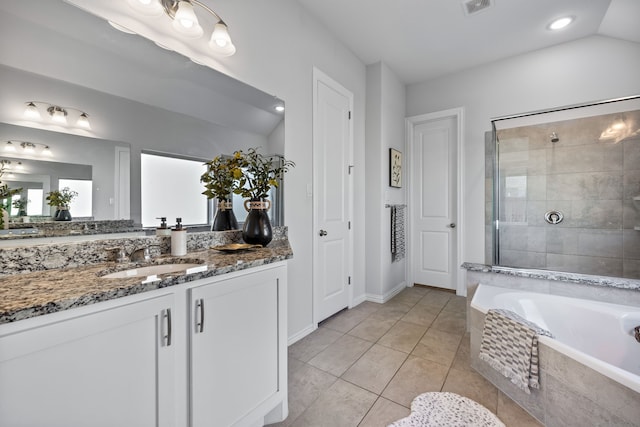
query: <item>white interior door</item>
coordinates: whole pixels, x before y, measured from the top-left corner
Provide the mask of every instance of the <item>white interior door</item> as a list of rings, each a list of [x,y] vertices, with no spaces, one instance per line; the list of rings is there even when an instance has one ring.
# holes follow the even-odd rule
[[[314,69],[313,153],[314,157],[314,284],[314,322],[317,323],[350,305],[351,297],[349,288],[351,281],[352,246],[350,229],[351,203],[352,194],[350,172],[352,145],[351,108],[353,103],[353,94],[324,74]]]
[[[411,134],[411,184],[411,269],[414,283],[456,290],[457,241],[456,237],[457,207],[457,118],[450,116],[436,119],[414,122]]]

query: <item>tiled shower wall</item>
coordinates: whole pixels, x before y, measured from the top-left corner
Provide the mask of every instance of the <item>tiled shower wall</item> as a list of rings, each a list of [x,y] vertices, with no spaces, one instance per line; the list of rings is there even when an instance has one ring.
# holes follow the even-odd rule
[[[640,111],[628,112],[499,130],[500,216],[499,246],[500,265],[523,268],[533,268],[630,278],[640,278],[640,134],[632,134],[640,125]],[[622,140],[602,139],[603,132],[621,119],[633,125]],[[561,211],[565,218],[560,224],[551,225],[544,220],[545,213],[551,210]],[[487,146],[487,172],[491,172],[493,147]],[[491,204],[488,198],[487,215],[491,219]],[[550,135],[555,132],[559,140],[552,143]]]

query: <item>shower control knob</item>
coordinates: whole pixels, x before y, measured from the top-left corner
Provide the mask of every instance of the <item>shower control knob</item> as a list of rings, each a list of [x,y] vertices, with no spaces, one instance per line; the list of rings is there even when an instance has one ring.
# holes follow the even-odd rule
[[[321,236],[325,236],[327,235],[327,231],[323,230],[320,230],[319,235]]]
[[[456,224],[455,223],[451,223],[446,226],[449,228],[456,228]]]

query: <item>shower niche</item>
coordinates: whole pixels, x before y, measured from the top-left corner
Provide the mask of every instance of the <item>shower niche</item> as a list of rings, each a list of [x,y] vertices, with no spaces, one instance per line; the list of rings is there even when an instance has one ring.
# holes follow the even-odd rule
[[[606,276],[640,279],[640,96],[625,98],[492,119],[492,131],[486,137],[487,204],[486,213],[488,264],[529,269],[538,269]]]

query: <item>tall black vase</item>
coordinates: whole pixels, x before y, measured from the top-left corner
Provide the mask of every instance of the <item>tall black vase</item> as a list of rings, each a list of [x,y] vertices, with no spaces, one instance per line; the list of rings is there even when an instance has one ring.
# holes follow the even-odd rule
[[[234,230],[238,229],[238,223],[233,210],[232,202],[228,200],[218,200],[218,209],[214,218],[211,230],[214,231],[223,231]]]
[[[249,244],[259,244],[266,247],[271,241],[273,236],[271,224],[267,212],[271,204],[269,200],[252,199],[245,201],[244,205],[248,213],[244,223],[242,234],[243,240]]]
[[[54,221],[71,221],[72,217],[69,211],[69,208],[65,206],[61,206],[59,207],[58,207],[54,215]]]

